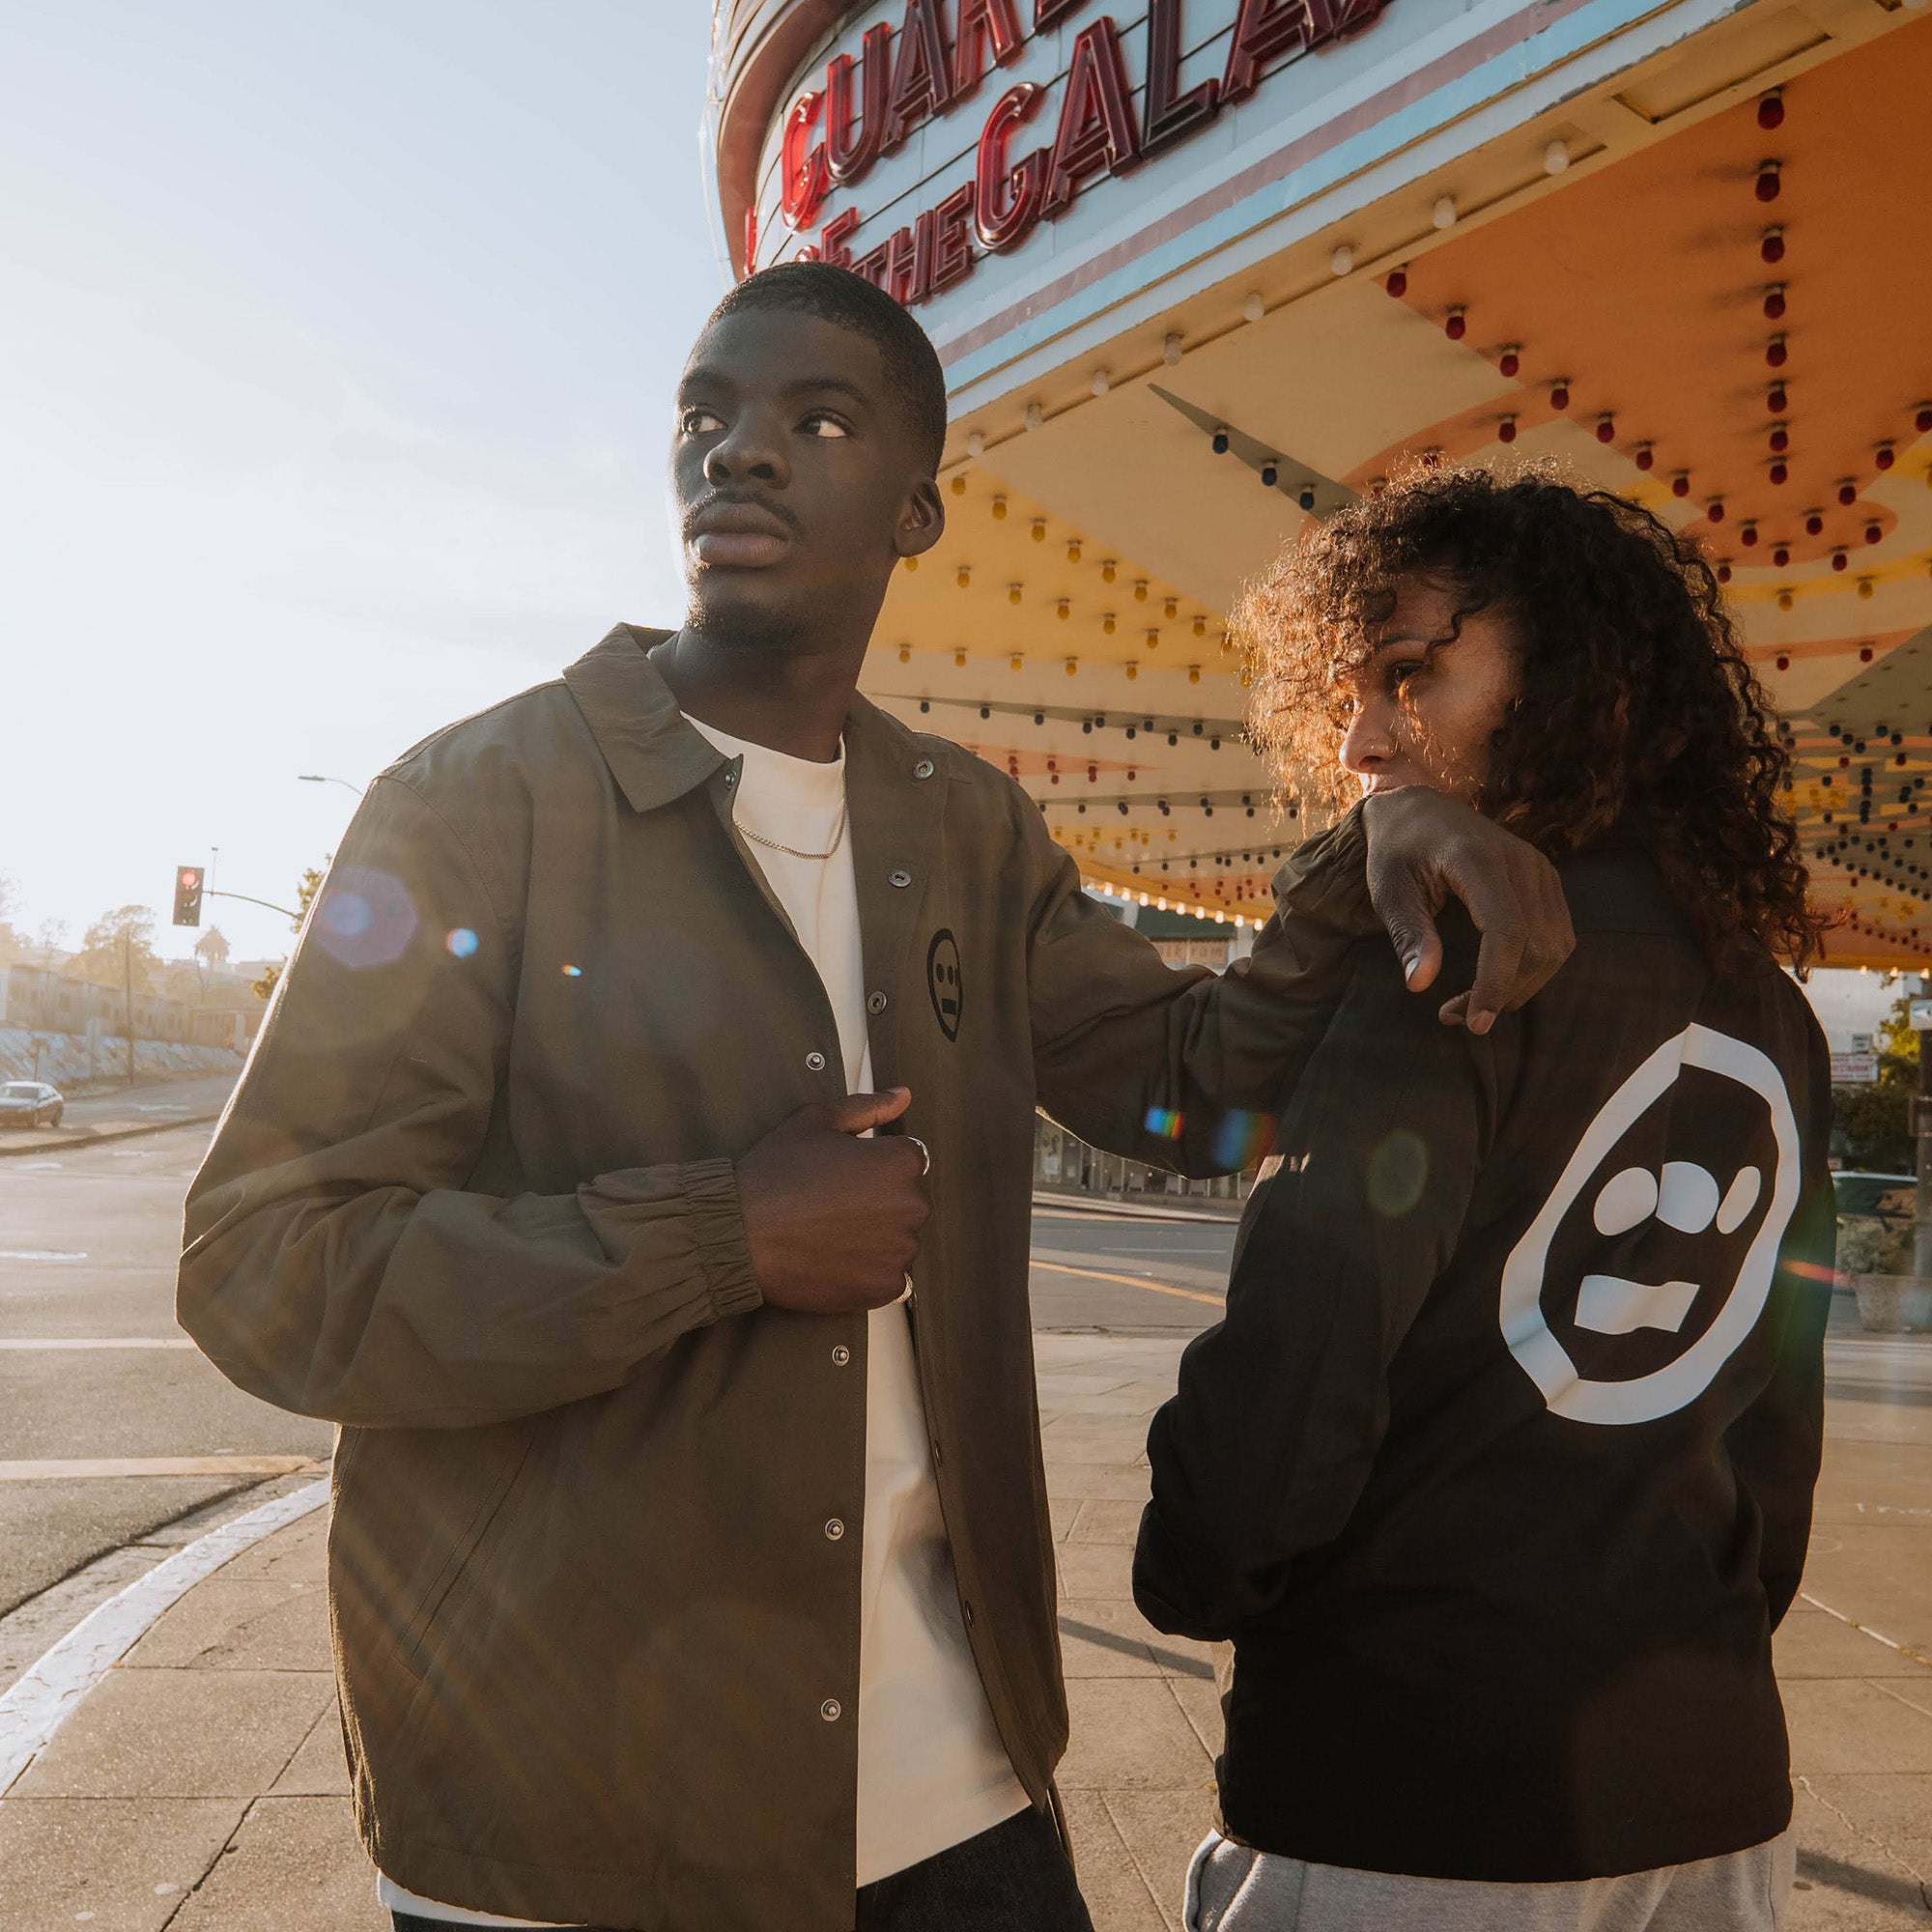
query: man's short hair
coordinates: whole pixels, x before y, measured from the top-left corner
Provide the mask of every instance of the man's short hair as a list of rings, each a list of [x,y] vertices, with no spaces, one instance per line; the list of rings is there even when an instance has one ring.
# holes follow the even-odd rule
[[[738,283],[714,308],[710,323],[744,310],[787,310],[814,315],[866,336],[878,350],[923,463],[935,471],[942,460],[947,427],[947,404],[944,375],[936,352],[923,327],[897,300],[850,270],[820,262],[784,262],[756,272]]]

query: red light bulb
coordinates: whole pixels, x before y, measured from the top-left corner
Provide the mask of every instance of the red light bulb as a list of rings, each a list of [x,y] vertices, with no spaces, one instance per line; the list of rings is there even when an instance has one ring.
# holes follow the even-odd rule
[[[1681,498],[1689,496],[1690,487],[1689,474],[1685,471],[1679,471],[1672,477],[1671,488],[1673,496]]]
[[[1788,407],[1788,392],[1786,386],[1781,381],[1773,384],[1767,393],[1767,408],[1773,414],[1782,414]]]
[[[1765,231],[1761,238],[1760,250],[1761,260],[1768,265],[1776,265],[1784,259],[1785,247],[1782,229],[1774,227]]]
[[[1650,443],[1645,442],[1639,444],[1634,456],[1635,467],[1642,471],[1650,471],[1654,466],[1654,452]]]
[[[1758,533],[1754,523],[1747,522],[1741,526],[1740,540],[1747,547],[1755,547],[1758,541]]]
[[[1519,373],[1520,365],[1519,347],[1512,345],[1503,351],[1498,363],[1499,373],[1506,378],[1513,378]]]
[[[1856,502],[1858,492],[1856,483],[1848,479],[1841,482],[1837,492],[1837,500],[1841,506],[1850,506]]]
[[[1824,520],[1822,514],[1814,511],[1806,515],[1804,527],[1808,535],[1815,536],[1822,534]]]
[[[1507,416],[1502,419],[1498,427],[1497,435],[1500,442],[1513,443],[1517,436],[1517,422],[1515,416]]]
[[[1832,554],[1831,562],[1833,572],[1844,572],[1848,567],[1848,554],[1843,549],[1835,549]]]
[[[1776,369],[1784,366],[1788,358],[1788,355],[1784,337],[1780,334],[1773,337],[1766,347],[1765,357],[1768,366]]]
[[[1614,417],[1606,412],[1599,418],[1595,431],[1597,439],[1601,443],[1609,444],[1614,440],[1615,434]]]
[[[1759,99],[1757,105],[1757,124],[1761,129],[1771,131],[1781,126],[1784,119],[1784,108],[1779,90],[1774,90]]]
[[[1732,566],[1728,560],[1722,560],[1718,564],[1716,574],[1720,583],[1726,583],[1731,581],[1732,573]]]
[[[1881,526],[1875,522],[1866,526],[1863,534],[1864,541],[1867,546],[1875,545],[1881,541],[1883,533]]]
[[[1466,332],[1466,322],[1463,310],[1458,307],[1450,310],[1444,324],[1444,330],[1449,339],[1456,341],[1463,340]]]
[[[1781,459],[1770,465],[1768,472],[1769,481],[1775,486],[1783,486],[1788,480],[1788,467]]]
[[[1570,399],[1570,393],[1567,382],[1561,380],[1552,385],[1549,397],[1551,407],[1560,412],[1568,409]]]
[[[1384,286],[1387,294],[1392,298],[1399,298],[1406,295],[1407,287],[1407,278],[1405,269],[1399,268],[1390,272],[1385,280]]]
[[[1775,454],[1784,454],[1789,448],[1788,425],[1779,423],[1773,426],[1769,439],[1769,448]]]
[[[1774,548],[1773,554],[1773,560],[1776,567],[1784,568],[1790,562],[1790,553],[1787,546],[1781,544]]]
[[[1881,471],[1887,471],[1892,467],[1895,459],[1892,444],[1885,443],[1879,446],[1874,457],[1875,467]]]
[[[1759,202],[1768,203],[1777,199],[1781,186],[1779,164],[1774,160],[1767,160],[1761,164],[1756,177],[1754,191]]]
[[[1916,412],[1915,425],[1918,432],[1921,434],[1932,432],[1932,405],[1920,405]]]
[[[1768,290],[1763,299],[1762,310],[1767,320],[1776,321],[1782,319],[1786,312],[1786,299],[1782,285]]]
[[[1715,524],[1722,522],[1725,514],[1724,505],[1721,498],[1713,498],[1707,505],[1706,515],[1709,521]],[[1754,536],[1747,536],[1746,542],[1754,541]]]

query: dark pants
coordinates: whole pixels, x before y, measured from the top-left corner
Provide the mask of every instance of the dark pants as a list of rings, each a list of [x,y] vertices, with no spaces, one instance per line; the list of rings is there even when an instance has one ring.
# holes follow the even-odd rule
[[[1093,1932],[1092,1921],[1054,1824],[1048,1814],[1029,1809],[985,1833],[858,1891],[856,1932]],[[448,1923],[396,1913],[393,1918],[395,1932],[452,1932]]]

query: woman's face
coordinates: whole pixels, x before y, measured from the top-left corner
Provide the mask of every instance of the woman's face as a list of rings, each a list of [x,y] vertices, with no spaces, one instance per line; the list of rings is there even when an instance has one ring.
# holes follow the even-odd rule
[[[1339,756],[1343,768],[1357,779],[1364,794],[1420,783],[1473,804],[1487,783],[1491,737],[1501,724],[1518,688],[1518,657],[1507,620],[1496,611],[1465,611],[1457,623],[1458,592],[1446,582],[1418,576],[1401,580],[1395,605],[1367,660],[1339,682],[1346,726]]]

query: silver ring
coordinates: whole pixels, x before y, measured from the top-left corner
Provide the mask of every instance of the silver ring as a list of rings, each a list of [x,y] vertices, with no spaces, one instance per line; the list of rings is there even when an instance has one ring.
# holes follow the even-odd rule
[[[931,1158],[929,1150],[925,1142],[917,1136],[908,1134],[904,1137],[920,1151],[923,1162],[922,1177],[930,1172]]]

